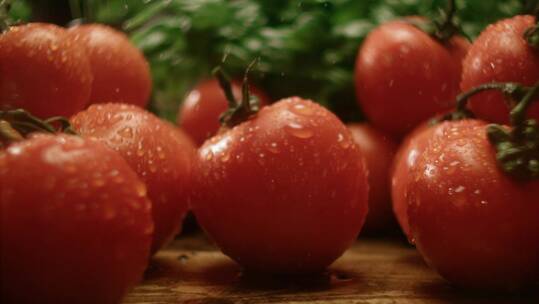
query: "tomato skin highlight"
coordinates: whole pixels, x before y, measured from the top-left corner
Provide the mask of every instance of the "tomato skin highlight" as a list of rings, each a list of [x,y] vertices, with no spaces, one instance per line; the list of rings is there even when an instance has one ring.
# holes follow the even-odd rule
[[[378,232],[392,228],[395,223],[392,207],[390,193],[390,181],[389,174],[392,161],[395,153],[397,149],[397,145],[391,137],[375,129],[368,124],[349,124],[348,127],[354,141],[357,145],[365,159],[367,168],[369,173],[368,177],[369,185],[369,211],[363,229],[364,232]]]
[[[453,284],[466,288],[494,290],[512,290],[533,284],[539,277],[539,180],[521,181],[510,178],[499,169],[495,157],[495,152],[486,136],[486,123],[476,120],[464,120],[456,122],[445,122],[436,126],[428,143],[410,177],[414,181],[408,192],[408,214],[412,237],[426,262]]]
[[[148,196],[152,202],[152,210],[155,227],[151,253],[155,253],[180,232],[182,221],[186,214],[191,190],[191,172],[195,154],[195,147],[187,135],[170,123],[161,120],[152,114],[134,105],[118,104],[110,103],[93,105],[74,116],[71,120],[75,129],[82,135],[95,137],[120,154],[137,174],[146,185],[148,190]]]
[[[223,252],[244,267],[251,270],[274,273],[308,273],[321,271],[335,260],[353,243],[363,224],[367,211],[368,182],[366,170],[362,156],[345,126],[331,113],[313,102],[296,97],[292,97],[262,108],[256,116],[209,140],[200,148],[195,190],[193,194],[193,210],[202,227]]]
[[[228,109],[228,102],[217,80],[215,79],[209,79],[198,84],[186,97],[179,110],[177,118],[177,123],[194,140],[197,146],[201,145],[209,138],[217,133],[221,126],[219,119],[220,115]],[[260,106],[265,106],[271,102],[264,92],[249,84],[250,93],[258,98],[260,102]],[[242,99],[241,88],[241,84],[234,81],[231,84],[233,94],[238,101]]]
[[[1,298],[3,303],[93,303],[119,303],[128,290],[140,281],[148,260],[153,226],[151,218],[151,205],[145,194],[145,187],[136,175],[119,155],[95,140],[65,135],[37,135],[0,151],[0,211],[1,268]]]
[[[423,152],[427,145],[429,139],[432,135],[433,128],[427,122],[420,125],[407,136],[403,140],[395,155],[390,171],[391,181],[391,196],[393,212],[405,236],[410,240],[410,231],[407,210],[408,206],[407,199],[407,189],[413,181],[410,178],[410,173],[417,163],[418,158]]]
[[[381,25],[369,34],[360,49],[356,60],[355,73],[356,95],[358,103],[371,123],[378,128],[396,137],[402,137],[415,127],[428,118],[446,111],[454,105],[456,95],[459,93],[459,84],[463,57],[467,50],[469,44],[463,37],[455,36],[444,45],[436,41],[427,34],[414,26],[403,21],[393,21]]]
[[[0,108],[23,108],[35,115],[42,118],[60,115],[69,116],[83,109],[89,99],[93,78],[87,55],[83,47],[62,28],[51,24],[37,23],[30,23],[25,25],[9,27],[11,28],[0,35]]]
[[[532,85],[539,81],[539,51],[529,46],[523,36],[525,31],[536,23],[535,17],[528,15],[521,15],[509,19],[505,19],[488,26],[473,43],[463,63],[461,89],[465,91],[482,84],[492,82],[515,82],[526,85]],[[487,91],[475,95],[469,99],[470,108],[478,118],[497,123],[509,123],[509,110],[505,103],[503,93],[496,91]],[[534,104],[528,111],[528,117],[539,119],[539,104]]]
[[[73,27],[68,30],[69,34],[80,42],[87,51],[94,79],[88,104],[112,102],[121,102],[144,107],[148,104],[152,86],[152,80],[148,63],[141,52],[129,40],[125,34],[108,26],[100,24],[87,24]]]

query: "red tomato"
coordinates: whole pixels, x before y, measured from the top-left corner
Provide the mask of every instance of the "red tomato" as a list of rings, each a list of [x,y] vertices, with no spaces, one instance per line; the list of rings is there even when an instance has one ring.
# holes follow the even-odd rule
[[[390,137],[367,124],[351,124],[347,126],[351,132],[352,138],[358,146],[365,159],[367,168],[369,173],[368,177],[369,187],[369,198],[368,200],[369,210],[364,227],[364,231],[373,232],[391,228],[395,222],[391,206],[389,175],[390,166],[397,148],[397,145]]]
[[[24,25],[11,27],[7,32],[0,34],[0,108],[23,108],[40,117],[46,118],[57,115],[68,116],[82,110],[88,101],[93,78],[87,56],[83,47],[75,42],[64,29],[51,24],[32,23]]]
[[[331,112],[312,102],[294,96],[263,108],[256,116],[208,140],[199,150],[199,166],[196,172],[196,186],[193,196],[193,210],[200,224],[224,253],[246,268],[273,273],[297,273],[314,272],[322,270],[342,254],[355,240],[363,224],[367,211],[367,175],[362,154],[354,143],[347,129]]]
[[[492,82],[515,82],[527,85],[532,85],[539,81],[539,51],[529,46],[523,36],[525,30],[533,26],[536,22],[534,16],[516,16],[509,19],[502,20],[487,27],[474,42],[463,63],[463,69],[461,87],[464,92],[481,84]],[[505,123],[509,122],[509,110],[505,103],[503,93],[495,91],[488,91],[477,94],[470,99],[470,108],[478,117],[492,122]],[[528,112],[528,116],[539,120],[539,103],[531,107]]]
[[[391,195],[393,210],[395,216],[404,234],[410,239],[410,230],[408,222],[407,207],[407,189],[413,181],[408,177],[411,171],[416,165],[418,157],[422,154],[427,145],[428,140],[432,135],[432,129],[427,123],[423,123],[411,132],[402,142],[393,160],[391,171]]]
[[[356,91],[359,104],[369,120],[374,126],[395,136],[401,137],[423,121],[452,107],[459,90],[459,84],[461,72],[461,61],[469,45],[467,41],[461,37],[455,36],[445,45],[438,42],[427,34],[414,26],[402,21],[394,21],[381,25],[368,35],[358,54],[355,70]]]
[[[151,206],[143,184],[120,156],[96,141],[67,135],[38,135],[0,151],[0,204],[1,210],[0,234],[1,248],[1,298],[3,303],[118,303],[129,288],[140,280],[148,261],[152,231]]]
[[[220,127],[219,116],[228,109],[228,102],[217,80],[211,79],[203,82],[198,85],[188,94],[179,111],[177,123],[188,133],[199,147],[205,140],[216,134]],[[269,104],[270,100],[262,91],[250,85],[250,92],[259,99],[261,106]],[[235,82],[231,83],[233,93],[237,100],[241,100],[241,85]]]
[[[413,181],[407,192],[408,198],[408,214],[412,237],[425,260],[445,278],[457,285],[470,288],[510,290],[534,283],[539,277],[539,180],[521,181],[510,178],[500,170],[496,161],[495,151],[487,139],[485,123],[477,120],[465,120],[456,122],[445,122],[436,126],[426,148],[417,160],[417,164],[410,173],[409,179]]]
[[[96,137],[110,147],[120,153],[131,167],[145,183],[148,189],[148,196],[152,202],[152,210],[155,227],[152,249],[152,254],[166,244],[178,233],[181,227],[182,220],[188,210],[188,198],[190,191],[191,167],[195,152],[193,143],[181,130],[138,107],[132,105],[118,104],[102,104],[91,106],[85,111],[79,113],[72,118],[73,125],[82,135]]]
[[[147,105],[151,91],[152,82],[148,63],[141,52],[130,42],[125,34],[105,25],[99,24],[89,24],[72,27],[68,31],[74,39],[86,49],[91,65],[94,80],[91,91],[90,103],[117,102],[122,102],[137,105],[143,107]]]

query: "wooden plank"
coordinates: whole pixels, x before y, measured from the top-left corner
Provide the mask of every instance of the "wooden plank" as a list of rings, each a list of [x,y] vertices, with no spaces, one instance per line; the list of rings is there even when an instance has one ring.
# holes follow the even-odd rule
[[[144,303],[161,304],[169,303],[212,304],[247,303],[338,303],[377,304],[401,303],[405,304],[426,303],[512,303],[539,303],[539,288],[523,293],[503,296],[490,294],[472,294],[462,292],[453,288],[425,265],[414,248],[407,245],[400,239],[361,239],[324,273],[312,276],[295,277],[259,275],[242,272],[238,266],[206,241],[202,235],[195,235],[176,240],[168,249],[161,252],[152,260],[143,282],[132,291],[125,299],[126,304],[140,304]]]

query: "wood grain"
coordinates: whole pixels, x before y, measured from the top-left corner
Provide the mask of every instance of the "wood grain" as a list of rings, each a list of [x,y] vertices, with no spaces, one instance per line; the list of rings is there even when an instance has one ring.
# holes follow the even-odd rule
[[[415,250],[400,239],[361,239],[323,274],[300,277],[273,276],[245,273],[233,262],[208,243],[202,235],[195,235],[176,240],[169,248],[160,252],[152,261],[145,276],[145,280],[126,297],[125,304],[160,303],[217,304],[242,303],[354,303],[358,304],[421,303],[508,303],[539,303],[539,287],[519,294],[506,295],[466,293],[453,288],[425,265]]]

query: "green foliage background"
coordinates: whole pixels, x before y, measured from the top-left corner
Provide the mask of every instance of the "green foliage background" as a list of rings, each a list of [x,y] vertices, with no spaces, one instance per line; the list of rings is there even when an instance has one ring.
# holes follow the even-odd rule
[[[88,0],[84,1],[71,1],[87,20],[111,24],[121,28],[129,34],[132,40],[145,54],[151,65],[154,85],[152,110],[167,119],[174,121],[178,107],[187,91],[201,79],[209,76],[211,69],[221,63],[233,75],[240,77],[248,64],[256,58],[259,62],[251,74],[252,81],[262,88],[274,99],[295,95],[310,98],[332,109],[345,121],[361,119],[361,114],[356,104],[353,86],[353,71],[355,58],[359,45],[372,28],[385,21],[408,15],[421,15],[432,16],[447,4],[444,0],[221,0]],[[523,4],[518,0],[457,0],[458,16],[465,34],[472,39],[489,23],[522,12]],[[12,10],[13,14],[24,14]]]

